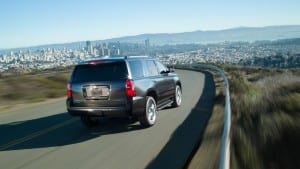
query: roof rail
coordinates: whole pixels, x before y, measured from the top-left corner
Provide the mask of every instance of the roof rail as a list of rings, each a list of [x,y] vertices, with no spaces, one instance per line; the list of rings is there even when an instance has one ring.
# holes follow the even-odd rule
[[[124,59],[133,58],[148,58],[150,56],[124,56]]]

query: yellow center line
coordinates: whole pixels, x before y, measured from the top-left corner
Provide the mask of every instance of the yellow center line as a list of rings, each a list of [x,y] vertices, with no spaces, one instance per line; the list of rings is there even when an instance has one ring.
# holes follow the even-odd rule
[[[62,127],[67,126],[67,125],[72,123],[78,120],[77,118],[72,118],[68,120],[63,122],[47,128],[43,130],[39,131],[36,132],[26,136],[12,141],[6,144],[0,146],[0,151],[3,151],[7,149],[16,145],[20,144],[37,137],[45,134],[52,131]]]

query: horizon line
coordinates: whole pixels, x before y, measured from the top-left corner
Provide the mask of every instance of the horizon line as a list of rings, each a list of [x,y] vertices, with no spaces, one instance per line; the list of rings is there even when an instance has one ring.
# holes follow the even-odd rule
[[[176,32],[171,33],[166,32],[148,33],[135,34],[131,35],[126,35],[114,37],[103,39],[95,39],[77,40],[61,42],[57,42],[41,44],[32,45],[15,47],[7,48],[0,48],[0,51],[11,50],[13,50],[25,48],[33,48],[50,45],[56,45],[67,44],[84,42],[89,41],[108,41],[114,39],[130,37],[134,36],[145,35],[164,34],[172,34],[187,33],[200,31],[205,32],[221,31],[238,29],[241,28],[261,28],[274,27],[293,26],[300,26],[300,24],[290,24],[285,25],[276,25],[258,26],[241,26],[226,28],[222,29],[218,29],[202,30],[201,29],[188,31]]]

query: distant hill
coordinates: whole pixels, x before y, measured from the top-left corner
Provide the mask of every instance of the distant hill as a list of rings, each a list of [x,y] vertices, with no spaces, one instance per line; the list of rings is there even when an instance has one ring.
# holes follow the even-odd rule
[[[195,43],[213,43],[227,41],[245,41],[268,40],[286,39],[295,38],[300,38],[300,25],[291,25],[289,26],[279,26],[257,27],[242,27],[230,29],[213,31],[198,31],[167,34],[169,33],[149,34],[145,34],[133,36],[120,37],[120,38],[107,39],[106,41],[115,41],[136,43],[137,42],[144,42],[145,39],[149,38],[151,44],[161,45],[166,44],[172,44]]]
[[[148,34],[144,34],[133,36],[128,36],[110,39],[93,41],[93,43],[106,42],[114,42],[118,41],[122,43],[122,42],[135,43],[144,43],[145,39],[150,39],[150,45],[180,44],[201,43],[205,44],[210,43],[215,43],[227,41],[246,41],[269,40],[287,39],[296,38],[300,38],[300,25],[289,25],[287,26],[278,26],[256,27],[242,27],[223,30],[209,31],[198,31],[178,33],[166,33]],[[81,42],[83,47],[85,45],[85,41],[80,42],[76,42],[59,44],[53,44],[22,48],[6,49],[0,50],[0,54],[7,52],[11,50],[25,50],[29,49],[33,50],[45,48],[61,48],[65,47],[73,49],[78,49]]]

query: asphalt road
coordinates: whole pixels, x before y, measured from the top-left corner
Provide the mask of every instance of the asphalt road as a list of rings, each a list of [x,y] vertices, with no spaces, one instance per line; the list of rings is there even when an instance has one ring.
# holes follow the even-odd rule
[[[97,168],[112,169],[171,168],[182,168],[185,164],[198,141],[211,114],[215,88],[211,75],[192,71],[176,70],[183,82],[183,102],[181,107],[173,109],[166,109],[158,111],[158,116],[157,123],[152,127],[144,129],[140,127],[139,123],[126,119],[108,119],[102,120],[100,125],[93,129],[87,129],[83,126],[78,118],[69,116],[66,112],[64,99],[34,107],[19,110],[14,112],[6,113],[0,113],[0,168],[7,169],[28,168],[32,169],[51,168],[74,169],[78,168],[91,169]]]

